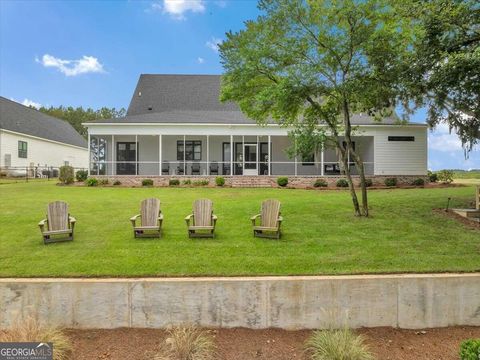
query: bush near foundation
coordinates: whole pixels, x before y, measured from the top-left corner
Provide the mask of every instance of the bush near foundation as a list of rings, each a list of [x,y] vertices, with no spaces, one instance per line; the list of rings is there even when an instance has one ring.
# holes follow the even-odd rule
[[[196,180],[198,181],[193,181],[192,184],[194,186],[205,186],[209,185],[209,180]]]
[[[92,187],[93,187],[98,185],[98,180],[95,178],[88,178],[85,183],[87,186]]]
[[[470,339],[462,342],[460,348],[460,359],[463,360],[476,360],[480,359],[480,339]]]
[[[180,185],[180,180],[176,179],[170,179],[169,182],[169,186],[176,186]]]
[[[142,186],[153,186],[153,180],[151,179],[143,179],[142,182]]]
[[[386,178],[384,182],[387,187],[393,187],[397,186],[397,178]]]
[[[61,166],[60,169],[59,181],[64,184],[72,184],[74,181],[74,171],[73,167],[69,166]]]
[[[288,182],[288,178],[286,177],[280,177],[278,178],[277,179],[277,184],[282,187],[283,187],[287,186]]]
[[[365,186],[367,187],[371,187],[373,184],[373,182],[371,178],[366,178],[365,181]]]
[[[417,186],[424,186],[425,182],[424,179],[420,178],[418,178],[412,181],[412,185]]]
[[[224,186],[225,184],[225,179],[222,177],[216,177],[215,180],[216,185],[219,186]]]
[[[429,178],[429,181],[434,183],[438,181],[438,177],[437,173],[431,171],[427,171],[429,172],[427,173]]]
[[[84,182],[87,178],[88,177],[88,173],[87,170],[78,170],[75,175],[76,176],[76,180],[80,182]]]
[[[317,179],[313,185],[315,187],[328,187],[328,183],[323,179]]]
[[[118,180],[117,180],[113,182],[113,185],[116,186],[121,185],[121,182]]]
[[[338,181],[337,179],[336,186],[339,187],[348,187],[349,185],[347,180],[345,179],[339,179]]]
[[[442,170],[438,172],[437,173],[438,179],[440,182],[449,184],[449,183],[453,182],[453,180],[454,172],[451,170]]]

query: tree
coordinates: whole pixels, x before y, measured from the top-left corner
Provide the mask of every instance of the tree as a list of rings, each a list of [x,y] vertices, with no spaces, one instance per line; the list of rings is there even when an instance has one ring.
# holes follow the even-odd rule
[[[406,92],[404,96],[405,107],[413,100],[415,107],[427,106],[428,110],[428,124],[433,128],[442,123],[446,124],[458,134],[467,155],[480,140],[480,6],[477,0],[428,0],[424,1],[412,0],[398,2],[396,6],[400,14],[411,21],[411,25],[415,30],[415,38],[413,42],[413,52],[406,58],[404,75],[405,75]]]
[[[82,124],[82,123],[99,119],[111,119],[125,116],[126,112],[124,108],[119,109],[103,107],[97,110],[94,110],[90,108],[84,109],[81,107],[74,108],[61,106],[57,107],[52,106],[48,108],[42,107],[38,110],[40,111],[54,117],[62,119],[71,124],[83,137],[87,138],[87,129]]]
[[[271,118],[283,125],[294,129],[292,133],[300,143],[298,147],[302,152],[316,146],[324,146],[326,141],[333,142],[339,154],[341,167],[347,178],[356,215],[368,216],[368,205],[364,166],[359,153],[353,148],[352,137],[356,130],[351,124],[351,114],[358,112],[368,113],[380,121],[383,116],[391,114],[398,97],[401,66],[408,47],[409,31],[395,14],[394,9],[382,0],[357,1],[353,0],[261,0],[258,8],[264,13],[254,21],[246,21],[245,29],[235,33],[227,32],[227,40],[220,45],[221,60],[225,71],[222,81],[221,101],[235,101],[246,115],[262,124]],[[359,170],[362,193],[362,206],[358,201],[348,163],[349,153]]]

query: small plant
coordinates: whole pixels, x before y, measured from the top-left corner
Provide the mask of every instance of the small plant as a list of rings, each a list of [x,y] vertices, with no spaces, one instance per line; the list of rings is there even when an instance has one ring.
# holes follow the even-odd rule
[[[209,185],[209,180],[197,180],[192,182],[193,186],[205,186]]]
[[[365,186],[367,187],[371,187],[373,184],[373,182],[371,178],[366,178],[365,181]]]
[[[384,182],[387,187],[395,187],[397,184],[397,178],[386,178]]]
[[[428,171],[428,173],[429,181],[435,183],[438,181],[438,177],[437,173],[430,171]]]
[[[74,171],[73,167],[65,165],[66,166],[61,166],[60,169],[59,181],[64,184],[72,184],[74,181]]]
[[[316,187],[328,187],[328,183],[323,179],[318,179],[314,182],[313,186]]]
[[[122,184],[121,183],[119,180],[115,180],[113,183],[114,186],[118,186]]]
[[[423,178],[418,178],[412,181],[412,185],[417,186],[424,186],[425,182]]]
[[[97,186],[98,186],[98,180],[95,178],[88,178],[85,183],[86,183],[86,185],[90,187]]]
[[[105,186],[103,185],[107,185],[109,184],[109,180],[107,179],[100,179],[98,183],[100,185]]]
[[[15,324],[10,328],[0,332],[0,342],[42,342],[46,343],[50,342],[53,343],[53,360],[64,360],[68,359],[71,351],[71,343],[68,337],[59,329],[53,327],[49,328],[41,326],[34,318],[28,318]]]
[[[170,179],[169,182],[169,186],[176,186],[180,185],[180,181],[177,179]]]
[[[373,360],[374,358],[365,342],[364,336],[356,335],[353,331],[348,328],[342,329],[316,330],[306,342],[306,351],[311,354],[311,359],[316,360]]]
[[[480,359],[480,339],[470,339],[462,342],[460,346],[460,359],[463,360],[476,360]]]
[[[182,181],[182,184],[185,185],[190,185],[191,184],[191,180],[189,179]]]
[[[216,185],[219,186],[224,186],[225,184],[225,179],[222,177],[216,177],[215,180]]]
[[[153,358],[156,360],[210,360],[214,358],[216,349],[213,337],[209,333],[194,326],[188,326],[186,327],[175,327],[168,331],[168,335],[158,354]]]
[[[277,178],[277,184],[282,187],[283,187],[287,186],[288,182],[288,177],[281,177]]]
[[[453,182],[453,180],[454,172],[451,170],[442,170],[437,173],[438,180],[443,183],[449,184],[449,183]]]
[[[83,182],[87,179],[88,175],[88,174],[87,170],[78,170],[75,175],[77,181],[82,182]]]
[[[142,186],[153,186],[153,180],[151,179],[143,179],[142,182]]]
[[[349,185],[347,180],[345,179],[340,179],[336,182],[336,186],[339,187],[348,187]]]

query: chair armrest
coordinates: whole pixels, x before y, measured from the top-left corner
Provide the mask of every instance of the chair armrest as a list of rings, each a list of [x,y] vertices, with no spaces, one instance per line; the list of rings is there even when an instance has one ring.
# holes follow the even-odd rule
[[[190,222],[190,221],[194,216],[195,215],[191,214],[187,216],[186,215],[185,220],[188,227]]]
[[[132,226],[136,227],[135,226],[136,221],[140,216],[141,218],[141,214],[138,214],[130,218],[130,220],[132,224]]]
[[[283,217],[281,216],[279,216],[277,221],[280,222],[284,221],[283,220]]]
[[[217,223],[218,217],[214,214],[212,214],[213,227],[217,226],[216,225],[216,221]]]
[[[44,220],[41,220],[38,224],[39,227],[41,232],[43,233],[44,232],[44,228],[47,223],[48,225],[48,220],[46,219],[42,219]]]
[[[158,216],[158,220],[163,220],[164,217],[162,213],[161,212]]]
[[[69,222],[72,223],[76,223],[76,218],[72,216],[69,216]]]
[[[251,217],[252,225],[255,226],[256,220],[258,217],[261,217],[261,214],[257,214]]]

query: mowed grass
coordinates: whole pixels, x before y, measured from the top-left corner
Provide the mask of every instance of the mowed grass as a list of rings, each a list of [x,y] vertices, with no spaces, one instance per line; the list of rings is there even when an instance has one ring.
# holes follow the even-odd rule
[[[348,191],[324,191],[277,189],[183,188],[97,188],[57,186],[52,182],[0,184],[0,277],[63,276],[133,276],[268,275],[368,273],[465,271],[480,271],[480,233],[431,210],[445,206],[448,197],[452,197],[452,206],[465,207],[474,199],[474,187],[462,187],[435,189],[373,190],[369,192],[372,218],[368,219],[354,217]],[[77,219],[74,242],[43,245],[37,223],[44,217],[47,203],[56,200],[64,200],[69,203],[71,212]],[[129,218],[138,212],[140,200],[149,197],[159,197],[165,217],[163,239],[134,239]],[[215,239],[188,239],[184,218],[190,212],[193,199],[208,198],[213,199],[215,212],[219,218]],[[281,240],[261,239],[252,237],[250,216],[258,212],[262,199],[275,198],[282,202],[283,236]]]

